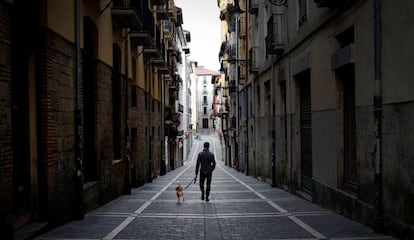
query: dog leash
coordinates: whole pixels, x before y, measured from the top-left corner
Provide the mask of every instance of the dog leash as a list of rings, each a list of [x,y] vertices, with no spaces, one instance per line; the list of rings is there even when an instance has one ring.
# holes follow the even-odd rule
[[[192,179],[191,180],[184,188],[185,189],[187,189],[191,184],[192,183],[194,182],[195,185],[196,180],[196,176]]]

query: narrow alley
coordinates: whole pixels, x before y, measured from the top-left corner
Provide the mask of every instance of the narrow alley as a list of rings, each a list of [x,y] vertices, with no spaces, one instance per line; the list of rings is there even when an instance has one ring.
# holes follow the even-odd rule
[[[52,230],[38,237],[39,240],[56,239],[338,239],[394,239],[387,236],[377,234],[371,229],[311,203],[278,188],[271,188],[269,184],[225,166],[222,160],[219,140],[213,135],[202,135],[200,139],[195,141],[191,150],[189,159],[183,166],[160,177],[142,187],[133,189],[131,195],[124,195],[109,203],[85,215],[85,219],[81,221],[73,221]],[[176,184],[179,180],[185,186],[194,176],[197,153],[202,150],[204,141],[209,141],[211,145],[210,150],[215,154],[217,166],[213,174],[210,202],[201,201],[198,183],[189,185],[185,192],[185,201],[181,203],[177,202],[175,191]]]

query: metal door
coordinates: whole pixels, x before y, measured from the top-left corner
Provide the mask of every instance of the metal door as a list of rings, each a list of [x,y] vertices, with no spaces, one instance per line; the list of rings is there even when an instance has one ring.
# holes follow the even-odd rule
[[[302,189],[307,193],[312,194],[313,183],[312,178],[312,124],[311,101],[311,96],[309,76],[305,76],[303,80],[300,83],[300,117],[301,139],[301,175]]]

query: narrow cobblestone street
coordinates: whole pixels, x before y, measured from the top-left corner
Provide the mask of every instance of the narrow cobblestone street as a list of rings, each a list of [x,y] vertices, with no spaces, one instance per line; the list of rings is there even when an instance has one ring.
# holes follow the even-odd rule
[[[222,161],[219,142],[215,136],[202,136],[200,141],[196,140],[191,151],[189,159],[183,166],[172,171],[137,189],[133,189],[132,194],[123,196],[87,214],[83,221],[73,221],[44,234],[36,239],[191,239],[362,239],[394,239],[390,237],[374,233],[373,230],[311,203],[278,188],[271,188],[270,185],[225,166]],[[217,167],[213,174],[212,189],[210,202],[201,201],[198,184],[191,184],[185,191],[185,199],[184,203],[178,203],[175,194],[176,181],[180,181],[185,186],[194,176],[196,156],[201,151],[204,140],[212,143],[210,150],[216,154]]]

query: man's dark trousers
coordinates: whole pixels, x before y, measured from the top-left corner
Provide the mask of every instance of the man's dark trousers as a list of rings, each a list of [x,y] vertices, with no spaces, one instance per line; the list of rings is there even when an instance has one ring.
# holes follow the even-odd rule
[[[207,174],[203,173],[200,173],[200,189],[202,192],[202,198],[204,198],[204,193],[206,193],[206,199],[207,198],[209,197],[211,181],[212,179],[212,174],[211,172]],[[204,185],[206,179],[207,181],[206,192],[204,190]]]

